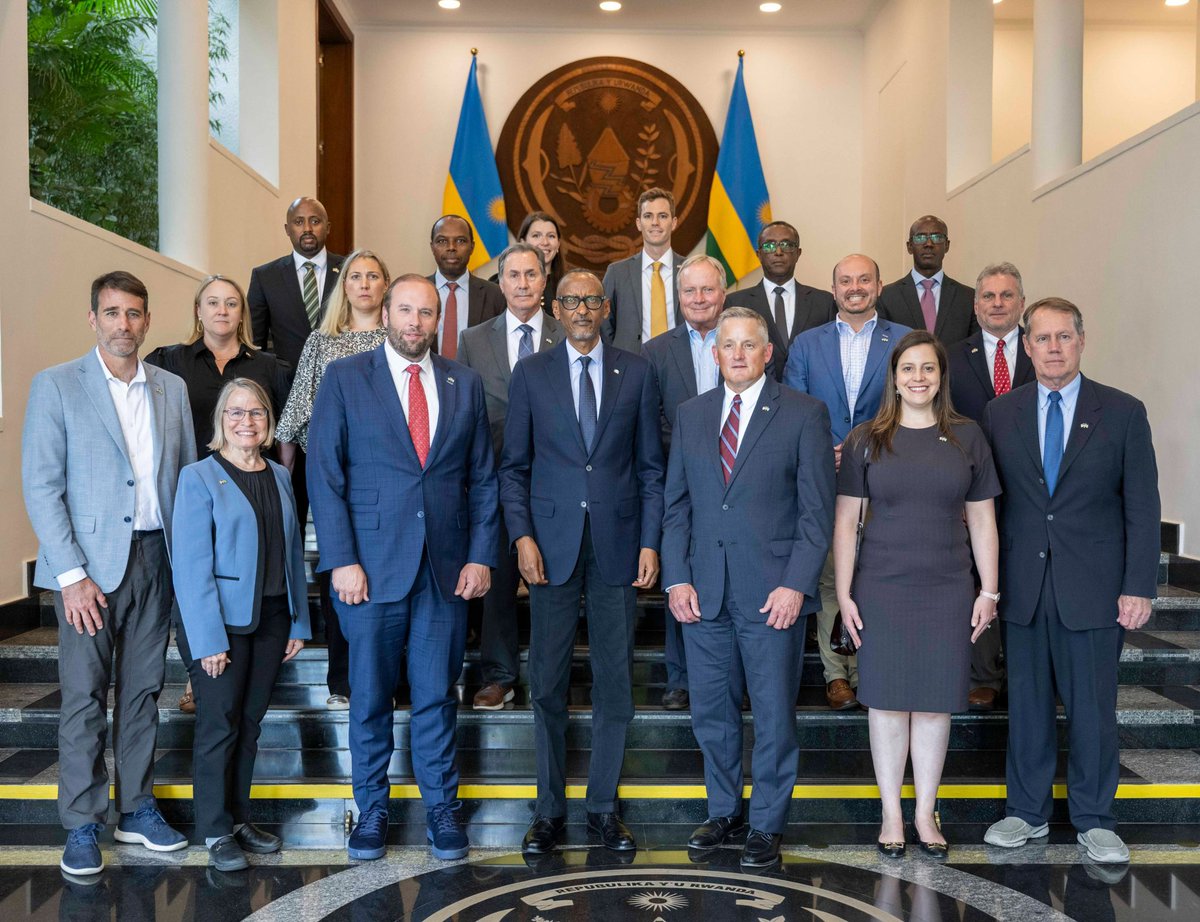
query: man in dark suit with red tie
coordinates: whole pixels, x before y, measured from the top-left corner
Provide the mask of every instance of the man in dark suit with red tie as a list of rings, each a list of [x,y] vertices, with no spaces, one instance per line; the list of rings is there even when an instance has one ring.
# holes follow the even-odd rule
[[[438,270],[427,278],[434,284],[442,307],[433,351],[456,360],[458,341],[465,330],[502,314],[506,309],[506,300],[498,285],[476,277],[469,272],[468,268],[475,245],[473,230],[466,219],[457,215],[444,215],[437,220],[431,230],[430,247]]]
[[[985,267],[978,276],[975,291],[975,313],[981,330],[948,349],[952,400],[955,410],[980,423],[988,402],[1035,379],[1033,367],[1019,340],[1022,333],[1019,323],[1025,304],[1022,279],[1016,265],[1004,262]],[[985,631],[972,647],[970,708],[977,711],[992,711],[1004,678],[1004,669],[1000,662],[1001,644],[1000,631]]]
[[[727,307],[742,306],[751,308],[766,319],[773,352],[773,367],[767,372],[781,382],[792,340],[802,332],[832,321],[837,313],[832,292],[804,285],[793,277],[801,252],[798,230],[787,222],[775,221],[765,226],[759,234],[756,247],[763,274],[761,283],[732,293],[726,298]]]
[[[925,215],[912,224],[906,246],[913,259],[913,269],[902,278],[885,286],[879,300],[879,317],[897,322],[913,329],[924,329],[933,332],[947,348],[979,330],[974,311],[973,289],[945,275],[942,266],[951,245],[947,225],[937,216]]]

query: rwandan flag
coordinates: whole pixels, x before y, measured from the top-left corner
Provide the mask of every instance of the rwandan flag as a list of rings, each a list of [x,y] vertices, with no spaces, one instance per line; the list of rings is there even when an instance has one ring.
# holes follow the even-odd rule
[[[508,243],[503,194],[476,77],[476,60],[473,56],[459,119],[443,200],[443,213],[465,216],[473,229],[476,245],[468,265],[468,271],[472,271],[499,255]]]
[[[760,267],[755,248],[760,230],[772,220],[768,192],[759,156],[755,133],[743,77],[744,58],[739,56],[739,63],[711,190],[708,217],[708,235],[706,251],[725,265],[730,285]]]

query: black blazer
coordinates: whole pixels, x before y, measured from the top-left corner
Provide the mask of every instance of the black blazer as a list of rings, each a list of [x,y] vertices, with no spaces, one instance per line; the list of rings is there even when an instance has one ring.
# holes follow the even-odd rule
[[[761,281],[752,287],[731,293],[726,300],[725,307],[741,306],[753,309],[767,320],[769,334],[773,349],[773,361],[776,380],[781,381],[791,341],[800,333],[832,321],[836,315],[836,306],[831,292],[825,291],[795,281],[795,309],[791,331],[779,331],[774,321],[774,299],[769,297]]]
[[[982,420],[985,406],[996,397],[987,363],[982,331],[978,331],[959,343],[948,348],[951,396],[954,407],[958,412],[977,422]],[[1017,338],[1015,368],[1010,370],[1012,390],[1035,380],[1035,372],[1020,340],[1024,331],[1019,326],[1015,334]]]
[[[472,327],[502,314],[508,308],[505,299],[498,285],[467,273],[468,282],[467,286],[468,302],[467,326]],[[436,285],[435,273],[426,277]],[[436,339],[433,348],[435,352],[440,351]],[[461,282],[461,278],[455,281]]]
[[[944,275],[940,296],[935,334],[948,348],[980,330],[974,311],[974,289]],[[900,279],[885,286],[879,300],[878,311],[881,317],[895,321],[914,329],[926,329],[916,286],[910,271]]]
[[[254,344],[261,349],[267,349],[270,341],[274,354],[296,368],[305,342],[312,330],[306,311],[293,257],[290,253],[283,257],[252,269],[247,295]],[[337,283],[345,256],[327,253],[327,266],[321,301],[321,316]]]
[[[1047,566],[1050,570],[1060,619],[1069,631],[1113,627],[1118,616],[1117,599],[1122,594],[1152,598],[1156,595],[1160,539],[1160,506],[1155,455],[1145,407],[1138,399],[1083,377],[1054,495],[1049,494],[1044,480],[1038,432],[1038,385],[1032,382],[988,403],[982,426],[989,439],[1003,492],[997,503],[1000,546],[1000,617],[1027,626],[1035,614]]]

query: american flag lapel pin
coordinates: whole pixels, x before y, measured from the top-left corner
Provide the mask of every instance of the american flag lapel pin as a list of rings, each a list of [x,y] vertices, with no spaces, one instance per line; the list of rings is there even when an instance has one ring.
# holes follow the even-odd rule
[[[455,379],[451,376],[447,376],[447,383],[451,385],[455,384]]]
[[[614,367],[613,372],[614,374],[619,375],[620,373],[620,369]]]
[[[885,334],[881,336],[881,341],[885,343],[889,341],[889,337]]]
[[[1080,426],[1081,429],[1087,429],[1089,428],[1089,424],[1085,422],[1081,422]]]
[[[976,347],[975,347],[971,349],[971,354],[975,354],[980,350]]]

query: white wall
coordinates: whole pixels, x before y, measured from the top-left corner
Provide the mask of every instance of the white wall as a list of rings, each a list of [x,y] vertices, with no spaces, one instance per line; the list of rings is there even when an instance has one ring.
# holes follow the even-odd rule
[[[24,595],[24,561],[34,558],[37,546],[23,511],[20,483],[20,438],[26,399],[32,375],[43,368],[74,358],[96,344],[86,319],[90,281],[107,270],[122,268],[137,274],[149,287],[152,324],[146,347],[178,341],[188,327],[196,280],[213,270],[248,281],[250,267],[288,249],[282,230],[287,202],[296,196],[314,191],[316,178],[315,79],[316,6],[298,15],[299,5],[279,2],[280,186],[277,190],[211,146],[197,153],[197,161],[210,171],[212,196],[208,222],[210,266],[185,266],[30,201],[28,185],[26,4],[13,2],[0,4],[0,125],[0,215],[0,248],[6,255],[6,279],[0,291],[0,388],[3,396],[0,449],[0,507],[5,510],[4,528],[0,528],[0,601]]]
[[[481,34],[465,31],[363,29],[356,32],[356,244],[380,251],[393,271],[432,271],[427,228],[441,212],[443,189],[472,47],[478,46],[481,92],[494,145],[515,102],[538,78],[564,64],[588,56],[617,55],[650,62],[680,80],[700,102],[720,139],[740,48],[746,50],[746,80],[774,216],[797,224],[804,251],[797,273],[806,282],[827,288],[834,261],[859,246],[861,147],[860,101],[862,40],[858,33],[717,36],[683,32],[653,33],[504,31]]]

